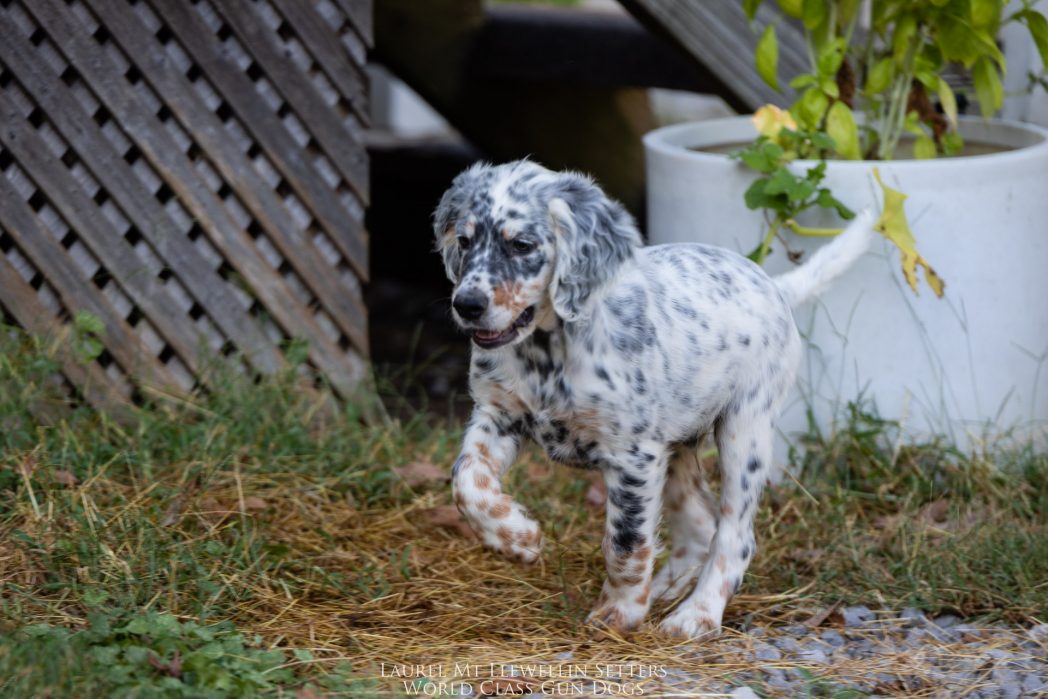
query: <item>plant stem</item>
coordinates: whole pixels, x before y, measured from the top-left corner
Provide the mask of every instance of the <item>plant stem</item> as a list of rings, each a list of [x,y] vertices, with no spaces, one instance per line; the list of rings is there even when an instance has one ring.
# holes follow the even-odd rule
[[[843,228],[818,228],[802,226],[792,219],[786,219],[783,223],[789,230],[798,235],[812,237],[830,237],[838,235],[843,231]]]
[[[762,264],[770,249],[771,244],[784,220],[781,215],[775,218],[769,225],[768,231],[760,246],[756,260],[757,264]]]
[[[893,157],[904,127],[906,116],[906,106],[914,76],[916,57],[923,45],[924,39],[919,29],[908,47],[904,60],[902,72],[896,76],[895,82],[892,87],[888,113],[881,130],[881,140],[878,147],[878,158],[884,160],[889,160]]]

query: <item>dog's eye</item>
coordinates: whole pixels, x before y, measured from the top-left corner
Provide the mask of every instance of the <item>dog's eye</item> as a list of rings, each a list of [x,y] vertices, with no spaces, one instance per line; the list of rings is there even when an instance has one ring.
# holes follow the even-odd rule
[[[469,249],[471,244],[471,240],[468,236],[462,235],[457,236],[457,241],[460,249],[465,250]]]
[[[526,254],[531,252],[536,248],[536,244],[528,240],[514,239],[511,243],[511,248],[515,254]]]

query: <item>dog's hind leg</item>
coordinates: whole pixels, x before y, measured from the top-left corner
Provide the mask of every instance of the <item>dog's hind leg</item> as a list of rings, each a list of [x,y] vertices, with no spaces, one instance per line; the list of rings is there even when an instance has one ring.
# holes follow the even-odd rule
[[[663,497],[665,517],[670,536],[671,554],[656,575],[653,583],[652,594],[654,599],[673,600],[680,596],[697,578],[706,558],[717,527],[716,502],[697,457],[695,448],[680,446],[671,459]]]
[[[718,634],[727,602],[738,588],[755,550],[753,521],[771,461],[773,436],[771,411],[758,408],[752,403],[741,411],[729,410],[718,423],[715,433],[719,453],[722,479],[720,516],[709,554],[700,574],[695,589],[660,625],[663,631],[676,636],[689,638],[710,637]]]

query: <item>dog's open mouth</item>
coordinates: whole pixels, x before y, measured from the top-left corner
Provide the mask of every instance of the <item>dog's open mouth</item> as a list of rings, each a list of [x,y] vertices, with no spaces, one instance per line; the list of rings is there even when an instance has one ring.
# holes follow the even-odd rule
[[[530,306],[521,313],[508,329],[502,331],[476,330],[472,331],[472,340],[480,347],[486,349],[493,349],[510,343],[517,337],[519,329],[527,326],[532,320],[534,316],[534,306]]]

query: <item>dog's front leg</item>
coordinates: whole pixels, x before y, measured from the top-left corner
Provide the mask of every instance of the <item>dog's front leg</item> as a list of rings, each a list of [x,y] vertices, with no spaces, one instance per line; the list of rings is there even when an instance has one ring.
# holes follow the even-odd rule
[[[502,492],[501,479],[515,459],[519,448],[519,437],[503,428],[482,409],[477,409],[472,416],[465,435],[461,452],[453,468],[453,491],[456,505],[486,546],[504,555],[526,562],[533,562],[538,558],[542,547],[542,535],[539,526],[527,513],[524,507]]]
[[[597,606],[588,618],[589,623],[620,632],[632,630],[642,621],[650,605],[651,583],[656,547],[656,537],[667,465],[667,455],[661,446],[637,447],[620,463],[605,464],[604,471],[608,494],[606,509],[605,534],[602,545],[607,571],[607,577]]]

